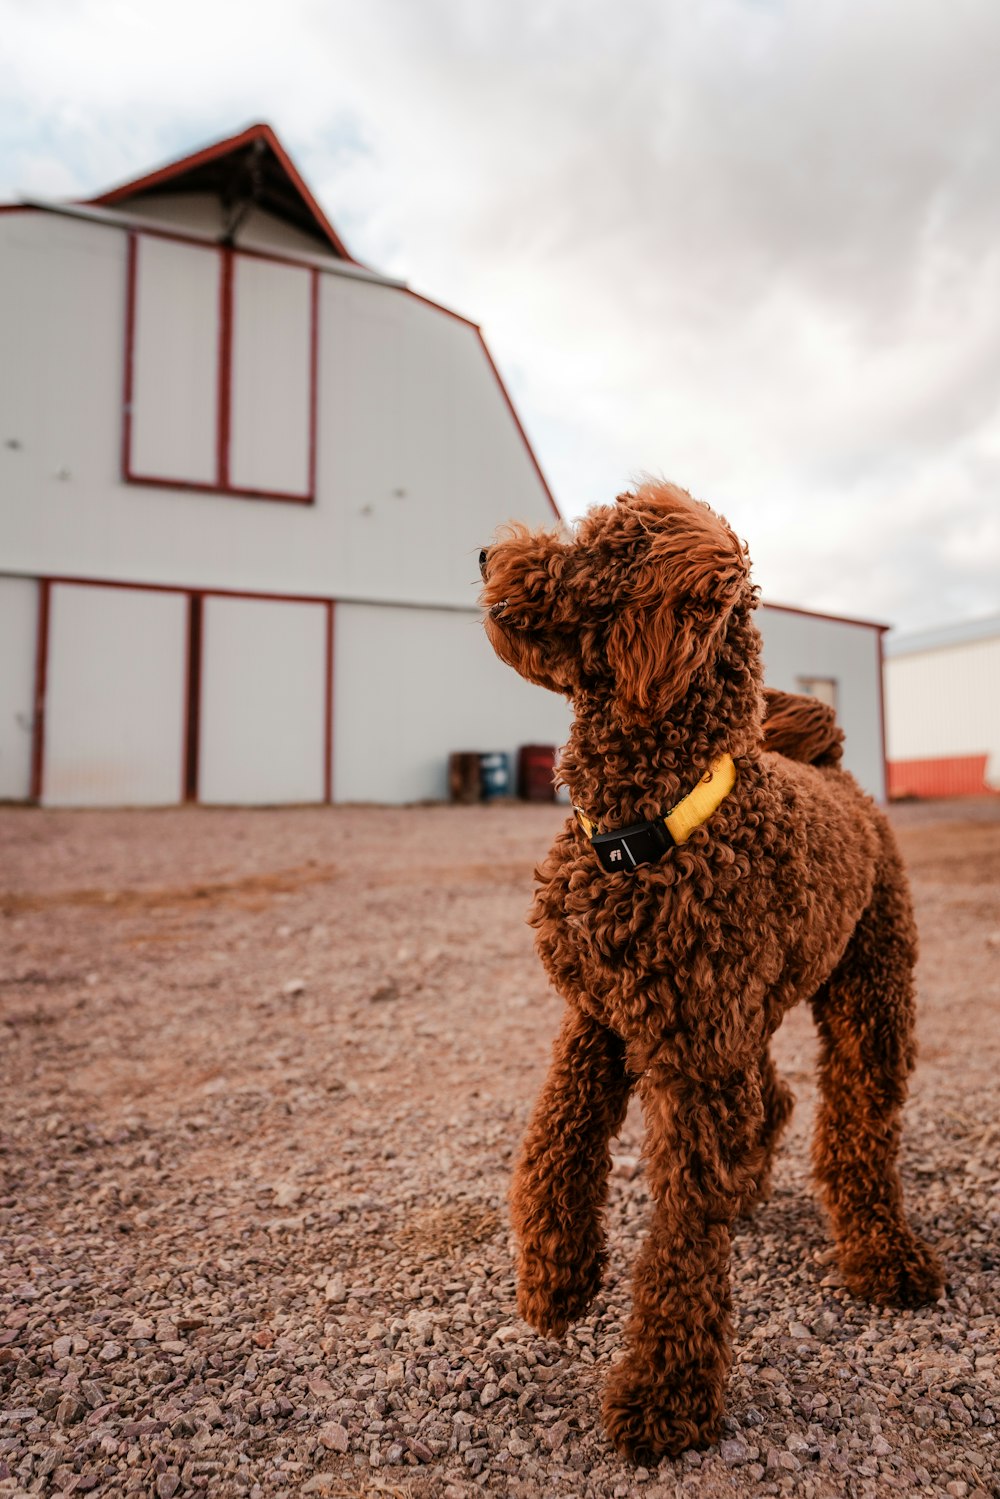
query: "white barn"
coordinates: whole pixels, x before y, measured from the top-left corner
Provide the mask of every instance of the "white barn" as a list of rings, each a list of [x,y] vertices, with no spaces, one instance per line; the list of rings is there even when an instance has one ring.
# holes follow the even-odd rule
[[[885,670],[890,790],[894,796],[946,796],[1000,791],[1000,616],[993,616],[892,637],[887,641]]]
[[[449,751],[562,742],[569,722],[567,705],[501,666],[484,642],[476,606],[478,549],[506,519],[549,524],[558,511],[477,326],[353,261],[269,126],[257,125],[83,204],[24,201],[0,210],[0,798],[56,805],[405,801],[444,796]],[[880,718],[881,627],[765,606],[761,618],[772,685],[836,696],[851,766],[874,795],[885,794]]]

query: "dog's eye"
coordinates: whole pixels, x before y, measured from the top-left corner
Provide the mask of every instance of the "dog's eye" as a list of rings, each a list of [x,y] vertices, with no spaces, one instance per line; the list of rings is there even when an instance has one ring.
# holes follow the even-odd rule
[[[481,574],[485,581],[486,573],[486,566],[488,555],[487,549],[481,549],[479,556],[479,565]]]

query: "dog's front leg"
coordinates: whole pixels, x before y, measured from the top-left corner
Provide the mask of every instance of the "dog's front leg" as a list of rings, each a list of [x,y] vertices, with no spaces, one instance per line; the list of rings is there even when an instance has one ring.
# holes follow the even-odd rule
[[[603,1213],[611,1161],[609,1142],[621,1127],[634,1079],[625,1071],[624,1044],[616,1033],[570,1005],[554,1047],[550,1069],[527,1131],[511,1189],[511,1219],[518,1241],[518,1305],[523,1317],[544,1335],[559,1336],[586,1310],[599,1287],[604,1257]]]
[[[632,1458],[656,1457],[711,1443],[718,1434],[731,1355],[729,1264],[731,1223],[751,1189],[763,1118],[759,1070],[755,1067],[702,1081],[654,1066],[641,1084],[647,1123],[648,1176],[654,1201],[654,1220],[635,1267],[633,1309],[626,1334],[626,1358],[613,1369],[604,1401],[606,1426],[616,1446]]]

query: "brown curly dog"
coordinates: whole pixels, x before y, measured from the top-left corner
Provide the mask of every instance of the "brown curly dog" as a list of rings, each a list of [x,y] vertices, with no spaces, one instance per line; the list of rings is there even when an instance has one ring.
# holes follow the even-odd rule
[[[901,1111],[914,1058],[913,968],[916,940],[905,875],[886,819],[839,764],[841,736],[822,704],[772,693],[767,727],[748,556],[725,522],[676,486],[650,483],[587,515],[573,537],[513,528],[481,555],[486,630],[497,654],[525,678],[571,697],[575,722],[559,768],[577,809],[539,870],[532,916],[540,957],[567,1005],[549,1073],[528,1129],[510,1197],[519,1250],[519,1308],[539,1332],[556,1337],[585,1312],[600,1284],[610,1149],[633,1089],[640,1090],[647,1128],[644,1150],[654,1211],[637,1263],[625,1358],[613,1368],[603,1404],[608,1432],[621,1451],[644,1459],[711,1442],[719,1432],[731,1352],[729,1265],[731,1223],[766,1193],[772,1156],[794,1100],[769,1059],[768,1041],[790,1005],[809,999],[822,1042],[814,1164],[832,1223],[842,1274],[851,1291],[882,1305],[912,1305],[936,1298],[943,1284],[940,1264],[907,1224],[896,1163]]]

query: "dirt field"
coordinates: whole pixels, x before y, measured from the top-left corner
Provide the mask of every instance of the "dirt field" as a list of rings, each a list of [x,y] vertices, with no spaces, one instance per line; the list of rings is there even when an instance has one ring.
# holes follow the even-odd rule
[[[627,1307],[627,1275],[647,1210],[634,1111],[618,1144],[610,1217],[613,1250],[607,1286],[592,1314],[562,1346],[533,1336],[516,1316],[505,1213],[509,1169],[559,1018],[524,925],[532,868],[565,812],[549,807],[74,813],[0,810],[0,1098],[0,1493],[250,1494],[603,1496],[919,1494],[981,1497],[1000,1493],[997,1279],[1000,956],[1000,800],[946,807],[907,806],[894,813],[913,876],[921,931],[921,1055],[907,1116],[903,1171],[911,1215],[946,1259],[950,1286],[939,1304],[919,1312],[875,1312],[842,1289],[807,1173],[814,1041],[807,1013],[791,1015],[775,1050],[800,1099],[770,1204],[736,1235],[734,1267],[738,1338],[725,1437],[720,1446],[649,1472],[622,1464],[599,1431],[599,1392]]]

